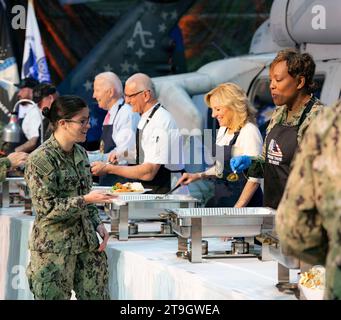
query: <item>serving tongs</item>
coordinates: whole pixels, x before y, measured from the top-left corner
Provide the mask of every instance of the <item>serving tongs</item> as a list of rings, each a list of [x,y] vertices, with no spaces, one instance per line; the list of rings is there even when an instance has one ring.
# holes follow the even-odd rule
[[[164,194],[159,196],[156,196],[155,199],[164,199],[169,195],[179,188],[180,187],[183,185],[179,184],[177,185],[171,189],[171,190]]]

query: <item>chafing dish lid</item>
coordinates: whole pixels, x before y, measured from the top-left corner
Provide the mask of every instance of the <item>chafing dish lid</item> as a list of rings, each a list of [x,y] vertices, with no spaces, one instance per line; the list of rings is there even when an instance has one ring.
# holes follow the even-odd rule
[[[219,217],[226,216],[233,217],[233,216],[237,217],[244,216],[274,216],[276,211],[270,208],[262,207],[253,208],[249,207],[247,208],[177,208],[170,210],[174,213],[180,218],[191,217],[196,217],[221,216]]]
[[[200,202],[199,200],[190,196],[186,195],[168,195],[164,198],[162,194],[132,194],[130,195],[118,195],[118,198],[113,200],[114,203],[119,202],[140,202],[144,201],[163,202],[167,202],[171,201],[180,202]]]

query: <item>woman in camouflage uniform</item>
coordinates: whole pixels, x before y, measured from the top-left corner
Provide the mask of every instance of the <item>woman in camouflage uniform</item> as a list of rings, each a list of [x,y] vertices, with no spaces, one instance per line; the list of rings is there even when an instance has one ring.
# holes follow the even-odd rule
[[[258,176],[260,175],[264,177],[264,206],[270,207],[276,209],[282,197],[290,170],[290,165],[296,151],[298,145],[301,141],[305,131],[311,122],[322,108],[323,104],[312,94],[315,88],[313,79],[315,71],[315,63],[311,55],[304,53],[303,54],[291,49],[287,49],[279,52],[270,65],[270,89],[273,101],[277,106],[273,112],[270,122],[266,130],[266,135],[263,147],[262,156],[255,160],[249,171],[249,176]],[[239,156],[231,159],[231,169],[235,171],[239,172],[247,168],[251,163],[250,157],[246,156]]]
[[[25,173],[25,179],[31,192],[32,202],[36,215],[30,241],[31,258],[27,271],[30,288],[36,299],[69,299],[71,295],[71,289],[75,291],[77,299],[109,299],[108,284],[107,257],[104,250],[109,237],[108,233],[100,220],[95,203],[111,201],[112,196],[94,191],[90,192],[92,181],[89,162],[85,150],[76,143],[85,141],[87,132],[90,127],[89,120],[89,109],[83,100],[75,96],[64,96],[56,99],[50,109],[46,108],[43,112],[45,117],[49,119],[53,128],[53,133],[50,138],[30,155],[27,162]],[[103,241],[100,246],[96,232],[102,237]]]
[[[341,148],[340,132],[341,128],[341,99],[336,105],[325,108],[311,124],[306,133],[303,140],[298,149],[287,184],[284,194],[278,208],[276,216],[276,230],[278,234],[282,251],[294,256],[307,263],[314,265],[324,265],[326,269],[324,299],[341,300],[341,212],[340,208],[341,180],[341,168],[340,164]]]

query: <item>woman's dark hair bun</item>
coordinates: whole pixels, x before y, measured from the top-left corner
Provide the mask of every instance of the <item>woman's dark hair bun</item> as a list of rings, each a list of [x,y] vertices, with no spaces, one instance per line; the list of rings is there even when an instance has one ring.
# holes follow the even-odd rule
[[[45,115],[43,116],[49,119],[50,113],[50,108],[46,107],[45,106],[42,110],[42,114]]]

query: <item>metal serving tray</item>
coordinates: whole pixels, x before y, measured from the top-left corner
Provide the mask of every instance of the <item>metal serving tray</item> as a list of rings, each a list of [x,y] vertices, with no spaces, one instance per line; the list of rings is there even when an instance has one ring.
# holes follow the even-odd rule
[[[2,207],[5,208],[9,208],[10,206],[10,183],[21,183],[25,181],[24,178],[25,177],[8,177],[1,183],[2,187]]]
[[[164,198],[161,198],[162,195],[156,194],[140,194],[138,195],[124,195],[120,196],[111,203],[106,204],[105,207],[110,218],[118,219],[118,214],[124,210],[124,207],[127,207],[129,219],[136,219],[134,220],[143,219],[151,219],[160,220],[160,213],[166,209],[187,207],[196,206],[200,201],[190,196],[182,195],[171,195]]]
[[[133,194],[131,195],[122,195],[112,201],[112,203],[105,204],[105,211],[111,220],[111,229],[112,233],[117,235],[119,240],[128,240],[128,220],[132,220],[136,221],[141,220],[161,220],[160,214],[165,213],[165,209],[172,209],[181,208],[196,207],[200,202],[199,200],[187,195],[171,195],[165,196],[158,194]]]
[[[222,236],[237,237],[246,237],[255,236],[261,233],[262,229],[272,229],[274,220],[275,210],[261,207],[262,208],[184,208],[168,210],[172,223],[173,230],[180,236],[184,238],[191,238],[191,227],[200,222],[202,229],[202,237],[218,237]]]
[[[192,243],[191,262],[202,262],[201,246],[203,237],[207,238],[212,237],[253,237],[262,233],[273,229],[274,223],[275,210],[268,208],[179,208],[175,209],[167,210],[169,219],[170,219],[173,231],[178,235],[178,245],[179,253],[184,247],[184,243],[190,238]]]

